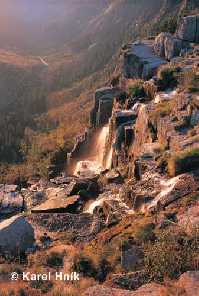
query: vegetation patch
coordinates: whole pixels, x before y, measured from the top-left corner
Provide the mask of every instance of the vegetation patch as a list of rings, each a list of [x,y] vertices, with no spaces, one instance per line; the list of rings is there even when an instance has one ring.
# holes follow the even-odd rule
[[[186,71],[182,76],[180,86],[182,89],[192,93],[195,93],[199,92],[199,76],[196,70],[189,70],[191,71]]]
[[[150,113],[150,117],[152,121],[153,122],[157,122],[158,119],[166,116],[170,115],[173,109],[173,102],[171,101],[164,101],[166,102],[161,102],[156,105],[155,110],[154,110]]]
[[[173,88],[177,87],[178,83],[178,77],[180,69],[171,65],[167,65],[162,67],[161,67],[159,71],[158,72],[158,86],[159,90],[163,90],[162,91],[169,88]]]
[[[151,280],[162,281],[166,276],[172,279],[176,278],[186,271],[194,269],[194,258],[196,258],[197,254],[198,235],[197,231],[189,236],[183,233],[175,233],[170,230],[168,230],[161,233],[158,238],[154,244],[150,243],[145,246],[145,267]]]
[[[63,267],[64,259],[64,255],[63,253],[53,252],[51,253],[47,256],[46,261],[47,266],[54,268],[61,267]]]
[[[155,240],[156,236],[155,237],[154,229],[155,225],[152,223],[148,223],[150,224],[143,225],[137,229],[136,233],[135,234],[135,238],[141,242],[143,243],[146,242]]]
[[[193,149],[189,149],[182,152],[177,153],[171,156],[168,161],[168,171],[170,176],[175,176],[179,174],[191,171],[198,168],[199,164],[199,148],[195,148]]]
[[[144,81],[142,80],[138,80],[134,81],[130,86],[129,84],[129,92],[130,96],[135,97],[133,98],[138,98],[145,97],[144,85]]]

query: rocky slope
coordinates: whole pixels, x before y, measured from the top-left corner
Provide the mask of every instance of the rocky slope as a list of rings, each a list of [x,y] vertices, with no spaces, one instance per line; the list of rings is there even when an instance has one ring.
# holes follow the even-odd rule
[[[31,235],[31,246],[24,243],[22,250],[26,249],[24,268],[38,271],[45,267],[47,271],[63,270],[67,272],[76,271],[80,273],[81,279],[77,286],[72,283],[58,283],[53,279],[47,283],[41,282],[37,285],[22,282],[14,283],[12,289],[17,293],[19,285],[27,295],[41,295],[44,291],[50,295],[111,295],[115,296],[136,295],[175,295],[198,296],[198,247],[199,173],[198,169],[199,157],[199,103],[199,85],[198,81],[199,61],[199,51],[197,35],[197,15],[182,18],[174,34],[162,33],[153,40],[141,40],[123,46],[120,57],[120,75],[112,81],[111,85],[95,90],[94,105],[90,115],[90,126],[83,135],[77,137],[75,146],[70,155],[70,160],[76,164],[77,169],[70,176],[65,174],[49,180],[29,180],[28,188],[17,188],[13,186],[0,186],[1,197],[0,213],[7,214],[7,218],[11,215],[18,215],[0,223],[0,230],[6,238],[0,242],[4,277],[0,286],[2,290],[7,278],[5,247],[18,219],[23,222],[19,236],[23,237],[28,229]],[[17,246],[8,253],[14,257],[17,250]],[[33,245],[33,232],[37,243]],[[19,212],[25,212],[23,219]],[[187,31],[190,41],[186,39]]]
[[[87,122],[82,115],[90,110],[92,88],[107,80],[115,67],[112,57],[116,54],[122,43],[124,32],[128,32],[128,27],[136,22],[138,13],[142,19],[151,18],[156,14],[161,3],[157,5],[154,0],[151,6],[151,10],[147,11],[148,4],[144,1],[140,3],[131,3],[127,1],[83,1],[70,1],[66,0],[55,4],[54,1],[33,1],[20,1],[19,5],[17,1],[3,1],[1,5],[0,48],[1,75],[0,80],[0,94],[1,98],[0,107],[2,115],[0,124],[1,136],[1,141],[0,163],[22,163],[24,158],[31,162],[32,157],[38,157],[41,166],[51,166],[42,155],[48,154],[48,160],[54,158],[54,150],[58,147],[58,154],[69,149],[75,135],[82,130],[81,125],[85,126]],[[66,122],[71,120],[76,122],[76,126],[73,132],[63,129]],[[26,146],[24,156],[21,152],[21,144]],[[72,118],[68,111],[71,107],[75,111]],[[32,148],[33,137],[37,149]],[[37,155],[32,156],[32,150],[37,150]],[[22,166],[22,174],[28,175]],[[5,175],[8,169],[2,168]],[[43,142],[53,143],[50,145]],[[59,134],[58,139],[55,134]]]

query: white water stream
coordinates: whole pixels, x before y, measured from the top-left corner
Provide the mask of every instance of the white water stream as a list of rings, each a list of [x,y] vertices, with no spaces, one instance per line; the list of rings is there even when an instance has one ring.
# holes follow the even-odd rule
[[[112,148],[108,155],[105,165],[103,165],[105,150],[106,141],[109,133],[109,126],[104,126],[100,131],[97,139],[93,145],[92,150],[92,156],[89,156],[86,158],[78,162],[77,163],[74,170],[74,175],[79,176],[87,176],[95,174],[100,174],[100,172],[104,169],[109,168],[111,167],[112,153]],[[90,151],[88,151],[88,155],[90,154]]]

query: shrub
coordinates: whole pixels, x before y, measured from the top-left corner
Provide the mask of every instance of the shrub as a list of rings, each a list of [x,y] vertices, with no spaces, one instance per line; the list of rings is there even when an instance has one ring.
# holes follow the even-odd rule
[[[43,281],[42,279],[38,279],[40,280],[32,281],[30,283],[30,287],[32,288],[41,290],[42,293],[48,293],[51,289],[53,287],[53,283],[50,281]]]
[[[110,264],[105,258],[101,258],[101,260],[99,262],[97,270],[96,281],[97,279],[100,283],[101,282],[105,281],[107,276],[112,269]]]
[[[139,228],[137,230],[135,234],[135,238],[140,241],[143,242],[151,241],[155,240],[154,227],[155,227],[153,223],[148,223],[150,224],[143,225]]]
[[[194,235],[189,237],[182,233],[175,234],[169,231],[165,231],[160,234],[158,238],[154,244],[149,244],[145,246],[145,267],[150,279],[159,281],[163,280],[165,276],[172,279],[177,277],[184,272],[193,269],[194,265],[194,259],[197,253],[198,240],[198,236],[197,232],[193,234]]]
[[[57,267],[63,267],[63,260],[64,256],[63,253],[53,252],[49,254],[46,259],[46,263],[48,266],[53,268],[54,266],[54,268]]]
[[[178,20],[177,16],[173,16],[169,17],[161,23],[160,24],[160,28],[159,26],[160,32],[169,32],[173,34],[174,33],[175,33],[177,27],[178,21]]]
[[[81,254],[74,258],[73,270],[74,270],[79,273],[80,273],[84,276],[93,277],[95,278],[97,272],[95,267],[91,259]]]
[[[178,83],[178,79],[177,74],[179,71],[179,69],[175,67],[171,66],[163,66],[165,67],[161,67],[158,73],[158,87],[160,90],[164,90],[168,88],[174,88],[176,87]]]
[[[136,80],[134,83],[129,86],[129,92],[130,96],[137,98],[143,97],[145,96],[144,85],[144,81],[140,80]]]
[[[199,76],[197,72],[193,70],[190,70],[190,71],[183,73],[183,78],[182,76],[180,87],[190,92],[199,92]]]
[[[199,192],[195,192],[197,193],[192,193],[189,195],[184,199],[183,200],[183,205],[184,207],[188,207],[194,203],[198,201],[199,201]]]
[[[159,33],[164,32],[168,32],[172,34],[175,33],[177,26],[178,22],[178,18],[177,15],[172,16],[172,15],[170,16],[162,17],[152,25],[150,32],[150,34],[154,34],[157,35]]]
[[[120,77],[118,76],[114,77],[113,77],[111,81],[112,88],[113,87],[114,87],[118,86],[120,81]]]
[[[199,164],[199,148],[192,148],[194,149],[189,149],[182,152],[177,153],[171,156],[168,161],[168,171],[170,176],[175,176],[179,174],[191,171],[198,168]]]
[[[150,117],[153,122],[157,122],[158,119],[162,117],[164,117],[170,114],[171,114],[172,110],[172,102],[165,102],[167,101],[159,103],[156,106],[155,110],[151,112]]]
[[[18,292],[18,296],[28,296],[27,292],[25,290],[21,288]]]
[[[125,102],[128,97],[128,94],[125,92],[123,92],[118,96],[117,101],[118,101],[122,103],[126,103]]]

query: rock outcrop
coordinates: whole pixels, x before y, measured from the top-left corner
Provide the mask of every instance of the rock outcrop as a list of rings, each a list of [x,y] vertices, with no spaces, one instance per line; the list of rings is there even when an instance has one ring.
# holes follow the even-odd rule
[[[190,15],[192,16],[183,17],[180,23],[176,33],[177,38],[190,42],[197,43],[199,43],[199,15]]]
[[[85,242],[94,239],[99,231],[103,230],[104,224],[100,219],[96,219],[92,215],[85,213],[81,214],[59,213],[42,213],[40,214],[33,214],[29,219],[31,223],[35,227],[41,226],[47,232],[61,232],[67,235],[67,234],[74,238],[75,241],[81,241]]]
[[[79,195],[75,195],[70,197],[62,198],[55,196],[53,198],[49,199],[45,202],[38,206],[34,207],[31,211],[33,213],[55,213],[66,212],[70,213],[71,212],[77,212],[80,205],[80,197]]]
[[[159,209],[163,208],[176,200],[193,192],[197,190],[199,186],[198,182],[195,180],[193,175],[189,174],[183,174],[168,180],[169,181],[163,181],[160,183],[161,189],[161,191],[149,205],[148,207],[147,205],[147,210],[151,212],[156,211]]]
[[[0,252],[4,253],[6,252],[15,254],[19,254],[21,252],[25,252],[27,249],[32,247],[34,243],[34,230],[32,226],[27,220],[25,217],[18,215],[4,221],[0,223]]]
[[[127,50],[124,51],[124,63],[123,67],[124,77],[128,79],[132,78],[133,79],[139,78],[148,79],[155,75],[157,68],[161,65],[165,64],[167,62],[153,52],[153,41],[145,40],[147,41],[133,43],[128,46]]]
[[[88,144],[90,139],[92,135],[92,131],[89,129],[87,129],[83,134],[76,137],[75,144],[72,150],[68,155],[67,158],[68,158],[68,162],[70,162],[70,159],[74,159],[77,158],[87,150]]]
[[[91,111],[90,120],[90,125],[93,127],[99,127],[103,126],[108,123],[109,118],[111,117],[114,99],[116,97],[120,95],[121,91],[120,89],[116,88],[109,87],[105,87],[100,89],[96,90],[95,95],[95,101],[93,110]]]
[[[180,55],[180,54],[182,50],[183,49],[188,47],[188,43],[176,37],[169,33],[161,33],[156,37],[154,45],[154,50],[156,53],[158,55],[168,60],[170,60],[175,57]]]

